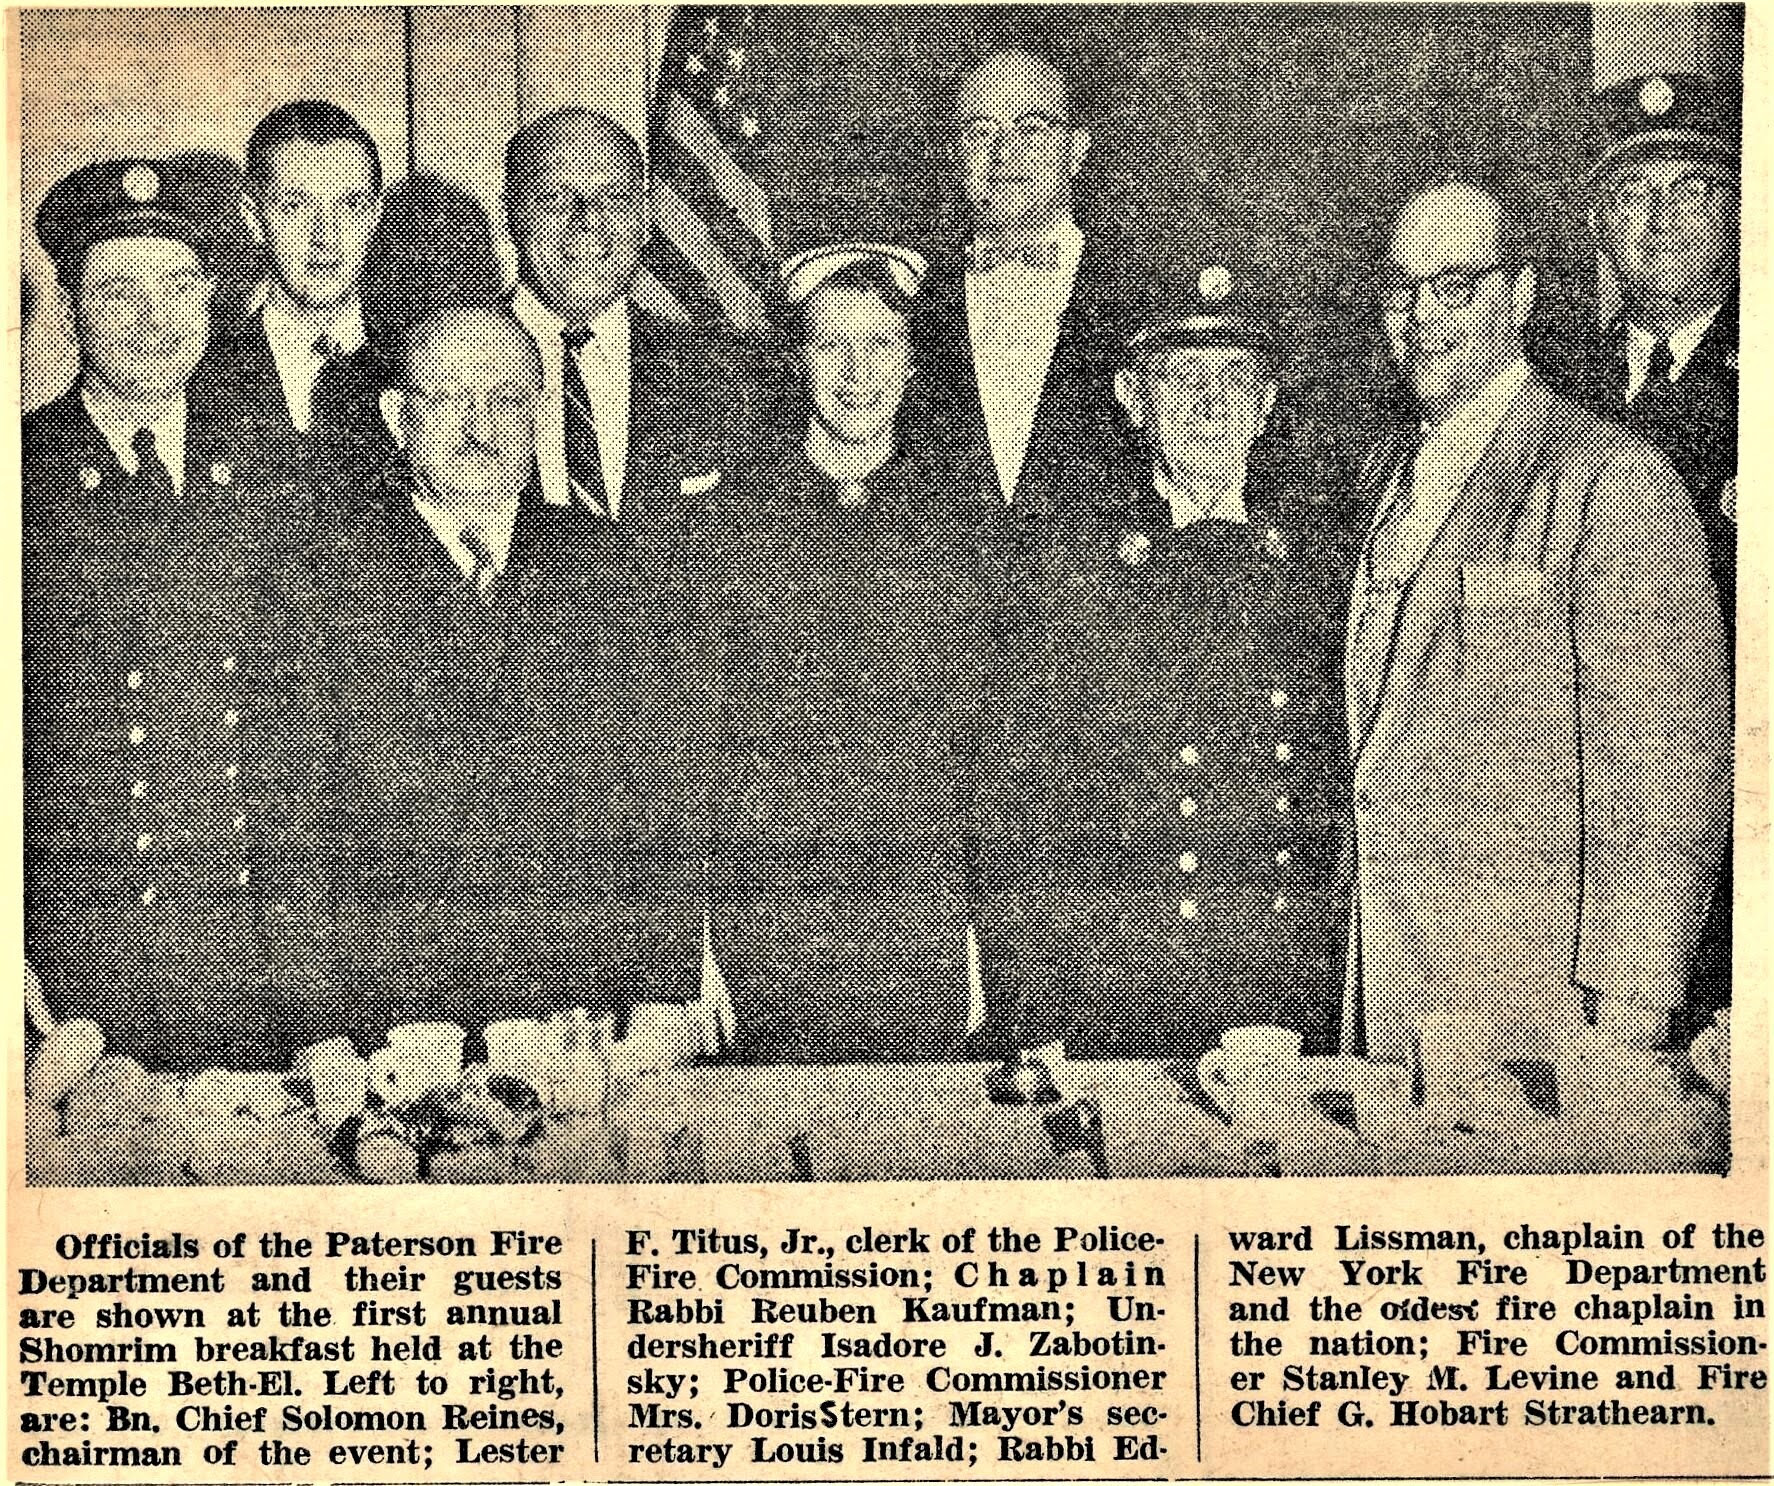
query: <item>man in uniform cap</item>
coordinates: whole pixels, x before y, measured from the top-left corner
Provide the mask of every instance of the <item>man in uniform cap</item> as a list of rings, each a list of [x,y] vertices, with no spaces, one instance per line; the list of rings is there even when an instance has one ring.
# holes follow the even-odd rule
[[[1211,263],[1189,278],[1124,342],[1113,390],[1143,446],[1139,456],[1090,468],[1031,534],[1028,634],[1047,707],[1053,811],[1046,842],[1053,875],[1052,1005],[1009,1009],[1011,1039],[1028,1045],[1062,1033],[1075,1057],[1167,1056],[1204,1051],[1230,1026],[1285,1023],[1321,1051],[1333,1045],[1343,921],[1335,904],[1337,633],[1323,603],[1317,523],[1263,438],[1278,394],[1278,331],[1252,271]]]
[[[1620,420],[1665,453],[1689,487],[1703,527],[1725,619],[1729,657],[1736,617],[1736,486],[1738,418],[1738,299],[1740,90],[1729,80],[1674,74],[1628,79],[1602,93],[1597,101],[1611,140],[1590,176],[1595,195],[1590,219],[1622,295],[1621,312],[1607,328],[1587,377],[1591,405],[1604,416]],[[1699,1022],[1731,996],[1732,880],[1728,862],[1718,882],[1692,976],[1689,1008]]]
[[[304,512],[273,498],[226,420],[189,388],[208,341],[210,292],[201,182],[177,162],[130,158],[87,165],[50,189],[36,228],[70,300],[81,373],[67,393],[23,419],[22,456],[25,721],[26,950],[56,1014],[98,1020],[117,1049],[154,1064],[260,1066],[281,1061],[286,1014],[322,972],[311,859],[315,844],[299,775],[316,753],[285,721],[277,578],[282,560],[303,537]]]
[[[1731,81],[1675,74],[1628,79],[1599,94],[1597,104],[1611,139],[1589,177],[1593,191],[1591,222],[1622,297],[1621,312],[1608,327],[1587,379],[1594,409],[1631,427],[1666,454],[1687,483],[1703,524],[1729,630],[1734,629],[1735,603],[1740,92]]]

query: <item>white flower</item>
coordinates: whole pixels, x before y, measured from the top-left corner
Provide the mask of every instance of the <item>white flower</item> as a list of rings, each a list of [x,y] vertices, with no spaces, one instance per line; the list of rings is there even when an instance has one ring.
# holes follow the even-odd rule
[[[101,475],[97,468],[90,466],[84,466],[79,472],[79,477],[82,487],[89,491],[97,489],[101,483]]]
[[[1126,533],[1119,542],[1118,553],[1121,561],[1126,565],[1136,567],[1144,564],[1149,556],[1151,544],[1150,538],[1143,533],[1135,531]]]
[[[210,476],[212,483],[218,486],[227,486],[232,483],[233,473],[230,466],[225,462],[217,461],[210,466]]]

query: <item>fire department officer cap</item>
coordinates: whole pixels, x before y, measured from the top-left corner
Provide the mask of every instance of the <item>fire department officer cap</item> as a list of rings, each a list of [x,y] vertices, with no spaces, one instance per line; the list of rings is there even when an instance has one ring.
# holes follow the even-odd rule
[[[207,251],[206,210],[197,174],[175,162],[149,159],[123,159],[92,163],[72,173],[50,189],[36,215],[37,234],[64,285],[77,283],[88,251],[99,242],[128,237],[162,237],[184,242],[203,260]]]
[[[1741,140],[1741,94],[1735,82],[1692,74],[1663,74],[1624,80],[1597,94],[1596,103],[1607,138],[1603,153],[1588,175],[1589,184],[1597,185],[1625,167],[1647,160],[1672,157],[1715,162],[1736,171]]]

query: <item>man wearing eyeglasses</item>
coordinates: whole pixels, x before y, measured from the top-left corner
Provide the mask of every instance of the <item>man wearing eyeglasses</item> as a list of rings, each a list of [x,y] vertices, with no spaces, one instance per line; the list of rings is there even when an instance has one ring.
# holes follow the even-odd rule
[[[1356,493],[1369,515],[1349,619],[1345,665],[1357,854],[1344,1046],[1386,1060],[1410,1059],[1425,1019],[1452,1014],[1487,1024],[1497,1051],[1518,1056],[1576,1032],[1588,1017],[1637,1045],[1668,1036],[1729,828],[1730,728],[1723,628],[1699,522],[1678,475],[1649,444],[1555,396],[1522,359],[1536,281],[1516,214],[1477,186],[1448,181],[1412,196],[1393,224],[1377,290],[1385,335],[1422,423],[1386,437],[1364,465]]]
[[[537,344],[545,380],[537,427],[540,494],[550,505],[582,507],[615,522],[647,528],[672,520],[682,480],[702,480],[752,443],[757,368],[735,339],[673,325],[634,302],[641,253],[651,231],[652,213],[644,160],[636,141],[610,117],[573,106],[546,114],[518,130],[507,147],[504,204],[520,272],[511,307]]]
[[[1341,812],[1331,785],[1344,774],[1337,700],[1338,623],[1317,603],[1324,552],[1316,517],[1266,432],[1279,394],[1280,332],[1256,272],[1212,263],[1170,289],[1160,309],[1127,337],[1113,388],[1143,449],[1139,457],[1079,471],[1060,510],[1032,527],[1042,581],[1031,586],[1050,726],[1058,819],[1049,831],[1057,910],[1055,1007],[1034,1007],[1013,1037],[1037,1045],[1062,1033],[1074,1057],[1156,1057],[1203,1053],[1231,1026],[1282,1023],[1300,1032],[1311,1051],[1334,1051],[1344,916],[1335,864]]]
[[[1024,50],[993,53],[961,79],[949,127],[960,195],[971,224],[969,240],[935,256],[913,336],[930,375],[914,410],[929,423],[930,436],[989,505],[1036,509],[1051,502],[1066,458],[1107,455],[1116,441],[1110,387],[1117,347],[1111,257],[1085,239],[1073,217],[1073,185],[1087,157],[1091,136],[1074,123],[1068,81],[1051,62]]]
[[[1589,176],[1594,190],[1591,223],[1622,298],[1621,312],[1608,327],[1590,374],[1592,407],[1635,430],[1665,453],[1688,484],[1706,534],[1729,630],[1734,628],[1735,604],[1739,192],[1738,161],[1740,94],[1735,84],[1690,74],[1631,78],[1601,93],[1596,102],[1612,139]]]
[[[1596,101],[1612,139],[1593,171],[1592,225],[1622,297],[1621,312],[1607,328],[1587,376],[1591,407],[1639,433],[1666,454],[1687,483],[1704,529],[1731,644],[1736,616],[1736,497],[1740,91],[1735,83],[1690,74],[1629,79],[1602,93]],[[1722,874],[1693,974],[1689,1008],[1699,1021],[1731,997],[1732,876]]]
[[[629,535],[600,515],[534,500],[536,425],[545,379],[533,339],[505,305],[443,307],[405,331],[397,348],[397,377],[380,406],[403,460],[371,496],[346,513],[344,530],[319,561],[315,675],[325,678],[344,843],[338,888],[342,998],[318,1014],[314,1035],[350,1033],[367,1049],[393,1024],[443,1019],[473,1027],[507,1016],[545,1016],[581,1004],[597,1014],[646,995],[655,978],[670,978],[674,999],[686,999],[700,931],[700,897],[684,887],[683,812],[668,810],[656,777],[678,762],[662,648],[685,624],[668,622],[640,574]],[[687,920],[674,939],[663,925],[680,907]]]
[[[80,359],[79,379],[64,395],[22,420],[22,513],[26,951],[56,1017],[98,1021],[113,1051],[179,1070],[279,1066],[285,1009],[317,971],[302,951],[314,904],[313,875],[299,866],[313,838],[286,803],[289,772],[269,599],[278,567],[305,541],[304,513],[263,478],[256,453],[195,374],[208,344],[214,280],[205,257],[212,234],[203,182],[185,162],[130,158],[89,164],[52,187],[38,212],[37,232],[69,300]]]

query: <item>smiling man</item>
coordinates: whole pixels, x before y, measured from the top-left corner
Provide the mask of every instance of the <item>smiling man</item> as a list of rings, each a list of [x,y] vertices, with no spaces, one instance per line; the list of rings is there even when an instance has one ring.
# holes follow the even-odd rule
[[[642,250],[653,228],[645,163],[635,139],[606,115],[575,107],[553,111],[524,126],[508,143],[505,166],[505,210],[520,272],[511,307],[536,343],[546,378],[536,433],[541,494],[553,506],[575,505],[644,528],[673,518],[681,482],[718,468],[734,451],[751,448],[757,371],[751,356],[733,339],[690,331],[652,315],[633,301]]]
[[[275,671],[275,574],[304,538],[303,513],[263,477],[256,451],[206,397],[187,392],[208,341],[213,280],[203,256],[211,235],[203,183],[180,162],[136,159],[89,164],[47,193],[36,226],[69,300],[80,356],[79,380],[61,397],[23,419],[22,504],[26,950],[57,1016],[96,1019],[117,1051],[175,1069],[276,1066],[287,1055],[285,1011],[325,978],[310,827],[289,789],[305,744],[281,719]]]
[[[318,458],[330,466],[347,456],[337,441],[374,439],[374,370],[367,351],[360,290],[368,248],[382,213],[383,181],[378,146],[360,123],[340,107],[314,99],[283,104],[263,119],[248,139],[241,213],[255,240],[265,249],[269,270],[260,309],[243,325],[227,357],[240,415],[275,469],[301,471]]]
[[[1411,196],[1394,222],[1376,284],[1384,335],[1423,421],[1384,440],[1365,464],[1356,493],[1369,519],[1349,617],[1345,693],[1354,769],[1356,876],[1344,1045],[1389,1060],[1410,1058],[1424,1018],[1450,1014],[1488,1023],[1500,1046],[1541,1049],[1594,1014],[1602,1026],[1664,1036],[1683,990],[1730,825],[1730,721],[1723,629],[1698,520],[1678,475],[1650,445],[1553,395],[1523,360],[1523,332],[1534,303],[1535,275],[1516,216],[1486,190],[1453,180]]]
[[[1073,216],[1073,188],[1089,154],[1090,134],[1075,122],[1069,81],[1050,61],[1026,50],[1003,50],[987,57],[961,78],[946,127],[958,196],[970,223],[969,238],[934,259],[913,334],[922,363],[930,368],[930,382],[918,412],[965,479],[994,505],[1036,508],[1050,500],[1068,457],[1105,457],[1114,447],[1113,409],[1108,394],[1117,349],[1111,252],[1085,238]]]

